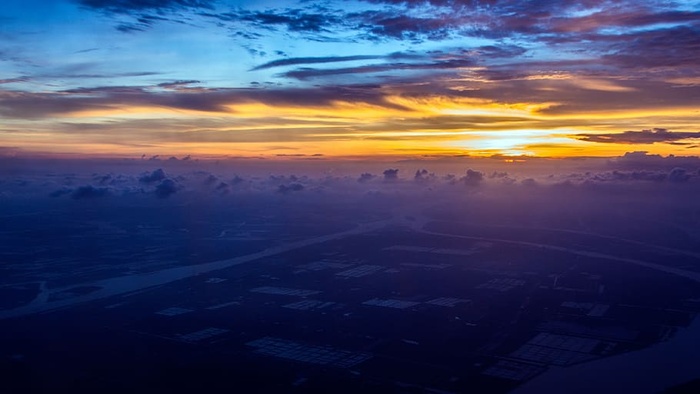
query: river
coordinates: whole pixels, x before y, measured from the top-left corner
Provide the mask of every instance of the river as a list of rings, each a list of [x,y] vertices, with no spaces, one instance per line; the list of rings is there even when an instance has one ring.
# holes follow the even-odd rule
[[[680,330],[669,340],[653,345],[646,349],[622,354],[568,367],[552,367],[547,371],[513,391],[512,394],[565,393],[569,394],[588,393],[604,394],[613,393],[658,394],[670,387],[692,380],[700,378],[700,318],[696,317],[689,327]]]

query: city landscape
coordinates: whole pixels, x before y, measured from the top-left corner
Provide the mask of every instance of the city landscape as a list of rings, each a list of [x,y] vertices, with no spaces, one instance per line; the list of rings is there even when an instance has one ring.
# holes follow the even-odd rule
[[[528,214],[527,221],[518,210],[532,202],[483,200],[489,189],[488,183],[473,187],[466,178],[458,185],[435,182],[429,187],[414,180],[373,180],[380,193],[312,195],[310,191],[262,193],[239,190],[202,199],[201,192],[181,192],[163,200],[142,191],[83,200],[64,196],[14,200],[9,198],[3,221],[12,225],[3,231],[2,302],[2,389],[6,392],[40,392],[58,389],[73,392],[137,392],[238,390],[268,392],[458,392],[525,392],[554,369],[567,369],[641,351],[668,341],[688,330],[700,308],[700,252],[689,243],[679,248],[679,230],[651,243],[635,224],[633,211],[627,224],[618,218],[592,217],[587,208],[556,208]],[[404,192],[417,189],[453,188],[461,200],[460,205],[443,189],[435,201]],[[616,380],[615,371],[598,375],[602,384]],[[522,195],[534,193],[524,185],[511,186]],[[188,182],[204,179],[208,176],[194,172]],[[608,203],[628,202],[627,197],[609,198]],[[578,228],[564,227],[566,222],[578,222]],[[361,184],[348,178],[342,182]]]

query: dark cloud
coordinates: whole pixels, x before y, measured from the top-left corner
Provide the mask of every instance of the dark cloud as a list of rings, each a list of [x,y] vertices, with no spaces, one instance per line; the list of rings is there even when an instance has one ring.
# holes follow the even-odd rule
[[[206,185],[211,185],[219,181],[219,178],[216,176],[212,174],[210,174],[205,178],[204,183]]]
[[[167,82],[158,84],[157,86],[165,89],[172,90],[184,90],[191,89],[190,85],[194,84],[198,84],[202,81],[194,80],[179,80],[177,81]]]
[[[370,169],[368,162],[330,175],[307,163],[293,163],[285,162],[270,163],[237,161],[229,163],[222,162],[163,163],[168,171],[168,177],[149,185],[140,182],[137,174],[149,165],[147,161],[131,160],[131,164],[114,160],[106,164],[90,165],[89,173],[63,176],[49,175],[44,180],[39,176],[15,176],[2,184],[7,195],[23,195],[34,193],[40,198],[68,196],[77,199],[108,197],[111,202],[122,198],[148,200],[148,196],[164,199],[177,193],[180,201],[202,201],[209,196],[241,198],[299,194],[312,199],[319,194],[336,193],[348,196],[362,196],[370,189],[387,196],[391,194],[416,197],[432,195],[436,198],[462,198],[467,191],[470,197],[501,195],[515,198],[522,193],[540,193],[555,192],[552,186],[563,185],[578,190],[600,188],[618,193],[633,190],[653,190],[670,193],[693,193],[700,185],[699,162],[683,161],[679,158],[632,153],[628,155],[636,160],[633,169],[608,169],[608,159],[558,159],[556,172],[550,176],[543,175],[552,170],[550,160],[534,159],[516,166],[487,158],[462,158],[450,162],[449,166],[431,159],[419,163],[428,166],[415,171],[419,161],[398,162],[384,174],[388,181],[365,183],[375,177],[366,172],[357,179],[358,169]],[[466,163],[472,163],[485,171],[467,170],[461,178],[445,174],[451,169],[463,167]],[[55,165],[55,171],[67,174],[80,167],[79,163]],[[282,175],[262,176],[256,174],[280,171],[294,171],[296,175]],[[239,176],[232,179],[234,170],[252,174],[243,181]],[[398,178],[399,171],[410,171],[410,178]],[[667,161],[665,168],[654,164],[657,159]],[[379,168],[380,162],[373,162],[372,167]],[[439,170],[439,177],[431,170]],[[589,169],[584,173],[580,172],[582,168]],[[49,162],[39,162],[40,167]]]
[[[231,183],[235,185],[242,183],[245,180],[241,177],[237,175],[236,175],[232,178]]]
[[[216,191],[222,194],[225,194],[229,192],[230,190],[230,185],[224,182],[221,182],[216,186],[215,191]]]
[[[520,56],[526,53],[527,49],[523,47],[516,45],[491,45],[478,47],[474,49],[470,50],[465,50],[465,52],[472,55],[479,56],[487,58],[493,58],[497,59],[502,58],[512,58]]]
[[[321,32],[326,30],[339,22],[335,17],[328,15],[318,13],[312,14],[296,10],[285,13],[257,12],[252,12],[242,15],[241,19],[247,21],[254,22],[263,25],[284,25],[289,31],[306,32]]]
[[[642,144],[665,143],[688,139],[696,139],[700,138],[700,132],[672,132],[663,128],[655,128],[650,130],[634,131],[627,131],[620,133],[598,134],[578,134],[573,137],[588,142],[611,143],[634,144]]]
[[[286,194],[294,192],[302,191],[304,189],[304,185],[303,185],[299,183],[292,183],[288,185],[284,184],[279,185],[277,191],[282,194]]]
[[[538,183],[535,179],[531,178],[525,178],[527,179],[523,179],[520,183],[522,183],[520,184],[526,187],[534,187],[538,185]]]
[[[179,18],[168,18],[161,16],[145,14],[141,14],[139,15],[133,15],[134,19],[131,21],[123,21],[116,26],[116,29],[124,33],[130,33],[146,31],[152,27],[157,23],[164,22],[183,23]],[[159,9],[158,13],[162,15],[163,11]]]
[[[560,34],[560,38],[554,38],[555,41],[563,42],[577,38],[582,39],[588,39],[615,40],[614,35],[600,32],[611,27],[634,28],[664,24],[677,24],[681,25],[687,22],[697,21],[700,16],[699,12],[683,11],[663,11],[646,6],[635,6],[630,3],[619,7],[611,5],[584,16],[573,17],[557,16],[552,18],[547,25],[549,31]],[[621,34],[627,37],[628,34]],[[655,30],[664,30],[664,28]]]
[[[483,179],[484,179],[484,175],[482,172],[470,169],[466,170],[466,175],[463,179],[464,183],[469,186],[477,186],[482,183]]]
[[[597,181],[606,181],[608,182],[613,181],[617,182],[636,181],[663,182],[667,178],[667,174],[665,172],[648,170],[640,170],[638,171],[632,171],[628,172],[622,171],[614,171],[607,173],[596,174],[590,179]]]
[[[35,74],[33,77],[56,79],[110,79],[126,77],[142,77],[160,75],[160,72],[146,71],[139,71],[116,73],[110,73],[84,72],[95,66],[91,64],[85,64],[82,68],[78,67],[59,69],[54,71]]]
[[[383,172],[384,180],[387,181],[394,181],[398,179],[398,175],[399,169],[387,169]]]
[[[612,2],[601,0],[576,1],[484,0],[372,1],[386,6],[381,8],[373,7],[349,11],[341,7],[333,8],[333,1],[325,5],[303,2],[303,8],[271,8],[263,10],[235,8],[225,12],[215,11],[215,6],[226,3],[210,0],[75,0],[87,8],[117,14],[133,15],[136,20],[120,23],[117,28],[125,32],[145,31],[155,23],[163,21],[178,22],[178,18],[169,19],[164,11],[198,10],[197,15],[229,28],[231,34],[250,41],[263,37],[266,31],[283,29],[289,32],[302,33],[306,39],[320,41],[399,40],[404,41],[443,40],[463,36],[523,39],[527,41],[567,42],[574,43],[584,41],[594,43],[613,40],[620,44],[631,44],[627,59],[624,50],[611,49],[598,52],[609,54],[618,61],[634,66],[635,49],[646,46],[668,52],[668,48],[658,47],[654,39],[643,39],[638,42],[628,37],[646,34],[650,31],[659,31],[659,24],[686,25],[699,21],[700,12],[675,9],[675,3],[649,0]],[[609,33],[611,29],[630,29],[650,26],[646,32],[635,32],[627,34]],[[520,55],[515,52],[493,52],[492,57]],[[678,45],[693,44],[680,32]],[[657,57],[657,61],[676,61],[663,57]],[[687,25],[668,29],[690,28]]]
[[[24,92],[0,90],[0,116],[31,119],[54,115],[90,110],[99,110],[116,109],[128,106],[154,106],[208,112],[232,112],[231,106],[243,103],[260,102],[270,105],[305,106],[333,106],[340,98],[355,103],[364,103],[398,109],[402,107],[386,101],[380,85],[329,85],[310,88],[272,88],[268,89],[248,88],[197,89],[196,91],[178,90],[163,92],[162,88],[138,86],[109,86],[63,90],[55,92]]]
[[[77,0],[79,4],[90,8],[117,13],[128,13],[136,11],[193,8],[200,8],[211,9],[215,0]]]
[[[679,3],[650,0],[612,2],[605,0],[572,1],[485,0],[377,0],[369,2],[389,5],[383,9],[353,13],[349,15],[357,24],[356,30],[365,30],[364,36],[370,38],[401,40],[443,40],[461,36],[480,37],[499,40],[512,39],[521,42],[536,42],[573,45],[567,49],[595,56],[602,55],[602,61],[616,67],[639,68],[684,66],[691,70],[694,66],[698,45],[700,11],[679,9]],[[489,58],[523,56],[523,51],[484,54]],[[585,47],[577,48],[580,43],[585,43]]]
[[[89,48],[81,50],[76,51],[73,53],[77,54],[88,53],[98,51],[101,49],[99,48],[95,47],[93,48]]]
[[[414,181],[419,182],[424,182],[433,181],[437,179],[437,178],[436,174],[432,173],[425,169],[420,169],[422,170],[417,170],[414,176]]]
[[[155,195],[159,198],[166,198],[177,192],[180,188],[178,184],[174,180],[170,179],[165,179],[155,187]]]
[[[694,156],[678,156],[670,155],[665,157],[660,155],[650,154],[644,151],[626,152],[623,156],[609,160],[606,165],[611,168],[628,169],[644,169],[669,170],[677,167],[688,168],[700,168],[700,157]]]
[[[667,170],[669,164],[680,164],[684,158],[678,157],[662,157],[654,155],[645,155],[644,152],[635,152],[630,156],[636,156],[631,164],[621,160],[633,160],[629,158],[621,158],[612,164],[623,167],[619,164],[627,164],[627,166],[637,168],[632,170],[627,169],[595,172],[587,172],[583,174],[579,174],[573,173],[566,176],[569,182],[573,181],[579,184],[614,184],[624,185],[636,183],[641,184],[646,183],[663,184],[661,183],[681,184],[690,182],[696,175],[693,171],[689,171],[685,168],[681,167],[671,167]],[[671,161],[664,166],[658,164],[663,160]],[[698,160],[694,157],[696,166],[700,164]],[[692,165],[691,161],[685,163]]]
[[[152,27],[157,23],[163,22],[184,23],[182,15],[171,18],[167,17],[167,13],[188,10],[211,10],[217,0],[75,0],[79,4],[87,8],[120,17],[126,15],[130,20],[127,21],[121,20],[116,24],[115,28],[122,33],[137,33],[146,31]]]
[[[300,158],[312,158],[317,159],[323,157],[324,155],[319,153],[315,154],[307,154],[295,153],[293,154],[275,154],[276,157]]]
[[[71,198],[76,200],[85,199],[90,199],[102,197],[108,195],[110,189],[100,187],[100,188],[89,185],[84,185],[86,186],[81,186],[74,190],[71,194]]]
[[[683,183],[688,181],[691,177],[691,175],[684,168],[680,168],[676,167],[669,172],[668,176],[668,180],[673,183]]]
[[[65,187],[64,186],[63,188],[53,191],[48,195],[53,198],[59,197],[63,195],[70,194],[72,191],[72,189]]]
[[[493,171],[491,174],[487,175],[487,178],[494,180],[501,184],[510,185],[510,184],[514,184],[518,181],[515,178],[511,177],[509,173],[504,171]]]
[[[395,39],[415,41],[428,40],[440,40],[448,38],[452,36],[454,32],[463,22],[460,18],[456,18],[452,15],[446,14],[430,17],[416,17],[389,11],[367,11],[349,15],[350,19],[357,20],[359,25],[365,28],[370,36],[379,37],[386,37]]]
[[[141,25],[143,24],[131,23],[119,23],[115,28],[119,31],[123,33],[131,33],[142,32],[147,30],[147,26]]]
[[[16,78],[12,78],[0,79],[0,84],[8,84],[12,83],[25,82],[29,80],[29,78],[25,77],[20,77]]]
[[[356,181],[362,183],[367,182],[375,178],[376,176],[370,173],[362,173]]]
[[[346,56],[324,57],[312,57],[290,58],[274,60],[252,68],[251,71],[261,70],[278,67],[299,65],[306,64],[318,64],[353,61],[377,59],[382,57],[380,56],[356,55],[354,56]]]
[[[625,34],[621,37],[613,37],[616,41],[609,47],[616,52],[602,56],[603,61],[625,68],[679,67],[690,67],[694,69],[697,65],[697,58],[696,53],[700,52],[700,26],[680,26],[672,28],[659,29],[636,33]],[[695,17],[700,21],[700,12]]]
[[[165,174],[164,170],[159,168],[155,170],[149,174],[144,175],[139,178],[139,181],[145,183],[152,183],[160,181],[166,178],[166,174]]]
[[[450,58],[428,62],[400,62],[366,65],[354,67],[322,69],[308,68],[299,68],[282,74],[286,77],[302,80],[313,78],[351,74],[355,75],[362,74],[381,73],[403,71],[436,70],[443,70],[458,69],[475,65],[475,60],[468,57],[462,58]]]
[[[388,17],[384,19],[375,17],[369,20],[379,27],[372,30],[376,34],[383,33],[390,36],[411,38],[417,34],[432,39],[442,39],[452,37],[455,31],[462,35],[484,36],[494,38],[502,38],[519,34],[542,34],[551,30],[550,24],[553,17],[566,14],[568,9],[576,7],[585,9],[588,4],[581,2],[562,1],[558,2],[547,1],[535,2],[525,0],[507,1],[496,0],[492,1],[460,0],[398,1],[388,0],[375,2],[391,4],[405,9],[405,12],[418,13],[432,16],[423,18],[410,18],[406,16]],[[381,15],[385,11],[376,13]]]
[[[114,182],[114,177],[110,174],[107,174],[103,175],[97,175],[92,178],[97,182],[102,185],[109,184]]]
[[[305,33],[320,33],[331,32],[335,29],[337,29],[346,23],[338,13],[330,10],[317,7],[313,7],[306,9],[273,9],[262,11],[254,11],[241,9],[236,11],[221,13],[201,13],[202,16],[210,17],[222,22],[232,22],[245,23],[255,28],[266,29],[281,27],[290,32]],[[251,38],[258,38],[259,34],[254,34]]]

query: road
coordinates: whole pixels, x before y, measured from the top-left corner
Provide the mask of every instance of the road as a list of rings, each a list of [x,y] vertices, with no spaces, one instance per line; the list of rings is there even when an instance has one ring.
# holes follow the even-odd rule
[[[194,276],[228,268],[291,251],[300,248],[343,238],[348,236],[365,233],[382,228],[390,224],[401,224],[421,233],[439,236],[509,244],[563,252],[588,257],[628,263],[680,276],[700,283],[700,273],[643,261],[595,252],[567,248],[554,245],[504,239],[448,234],[425,230],[424,227],[428,220],[421,217],[408,219],[406,215],[397,215],[388,219],[361,224],[351,230],[315,237],[278,246],[244,256],[191,266],[169,268],[159,271],[100,280],[59,288],[49,288],[43,282],[39,295],[31,302],[18,308],[0,311],[0,320],[55,310],[105,298],[144,290]],[[74,288],[88,286],[101,288],[88,294],[73,296],[69,298],[50,301],[51,295],[62,293]]]
[[[349,236],[369,232],[384,227],[395,220],[391,218],[373,222],[360,224],[350,230],[311,238],[269,248],[262,251],[234,258],[216,261],[192,266],[176,267],[153,272],[105,279],[58,288],[47,288],[43,282],[39,295],[32,302],[17,308],[0,311],[0,319],[12,318],[64,308],[109,297],[140,291],[198,275],[228,268],[291,251],[300,248],[343,238]],[[65,292],[77,287],[99,287],[100,289],[88,294],[78,295],[65,299],[50,301],[51,295]]]
[[[672,274],[687,278],[700,283],[700,273],[667,266],[635,259],[626,258],[602,253],[567,248],[554,245],[504,239],[448,234],[426,230],[421,226],[413,226],[414,230],[422,233],[446,237],[451,237],[481,241],[510,244],[563,252],[587,257],[603,259],[628,263],[652,269],[658,271]]]

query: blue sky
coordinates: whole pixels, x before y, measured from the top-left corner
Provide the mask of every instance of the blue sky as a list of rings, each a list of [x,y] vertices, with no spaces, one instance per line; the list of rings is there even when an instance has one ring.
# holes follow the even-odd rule
[[[613,155],[639,148],[656,153],[697,155],[698,112],[692,109],[699,100],[700,3],[696,1],[613,1],[387,0],[327,2],[305,1],[147,0],[30,0],[6,5],[0,13],[0,117],[0,145],[19,151],[88,152],[118,152],[137,155],[139,146],[151,152],[212,153],[253,150],[280,153],[275,147],[345,155],[362,154],[436,153],[564,155]],[[588,138],[592,134],[604,134],[609,138]]]

